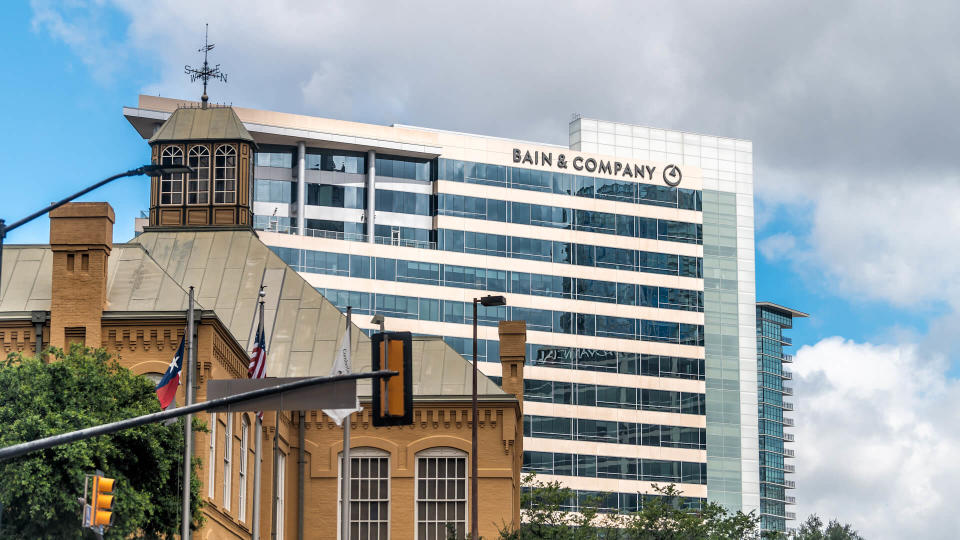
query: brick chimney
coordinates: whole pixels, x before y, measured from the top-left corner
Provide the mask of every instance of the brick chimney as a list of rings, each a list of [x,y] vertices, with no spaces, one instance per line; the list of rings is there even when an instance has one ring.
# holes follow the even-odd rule
[[[50,332],[50,345],[58,347],[66,347],[75,342],[91,347],[101,347],[101,324],[102,314],[106,306],[107,262],[112,246],[112,235],[115,216],[111,206],[103,202],[69,203],[50,212],[50,243],[53,256]]]
[[[522,405],[523,399],[523,367],[525,362],[526,344],[526,321],[499,321],[500,359],[502,366],[502,382],[501,386],[504,391],[515,395]]]
[[[521,472],[523,459],[523,400],[524,392],[523,377],[526,349],[526,321],[499,321],[499,330],[500,358],[502,369],[502,379],[501,386],[504,391],[514,395],[519,402],[519,410],[514,422],[515,438],[513,472],[514,496],[515,500],[512,524],[517,524],[521,523],[520,505],[522,486]]]

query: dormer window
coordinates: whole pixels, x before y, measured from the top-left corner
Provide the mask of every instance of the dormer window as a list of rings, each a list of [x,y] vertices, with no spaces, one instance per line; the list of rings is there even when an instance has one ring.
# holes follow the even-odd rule
[[[236,202],[236,184],[237,172],[236,170],[237,158],[236,146],[224,144],[217,147],[215,155],[214,200],[215,204],[231,204]]]
[[[160,204],[165,205],[175,205],[182,204],[183,200],[183,174],[167,174],[161,175],[160,184]],[[161,164],[166,165],[183,165],[183,149],[178,146],[166,146],[161,153]]]
[[[190,148],[188,155],[188,165],[196,171],[188,174],[187,189],[187,204],[209,204],[210,151],[206,146],[198,145]]]

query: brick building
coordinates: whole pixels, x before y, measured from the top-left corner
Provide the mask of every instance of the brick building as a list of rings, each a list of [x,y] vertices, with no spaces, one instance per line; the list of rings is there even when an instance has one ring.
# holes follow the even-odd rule
[[[200,316],[197,325],[199,400],[203,400],[208,379],[245,378],[260,288],[266,285],[267,376],[327,375],[345,329],[345,319],[339,310],[259,240],[251,225],[250,171],[255,144],[231,108],[178,109],[151,140],[154,162],[188,163],[199,171],[185,178],[174,175],[152,178],[150,225],[130,243],[113,244],[113,209],[106,203],[72,203],[50,213],[50,245],[9,245],[4,248],[0,294],[0,351],[34,351],[49,345],[63,347],[73,342],[106,349],[137,374],[158,378],[165,370],[184,332],[189,288],[194,287]],[[469,530],[469,457],[471,449],[471,365],[439,338],[414,337],[414,425],[374,429],[369,416],[370,382],[357,384],[365,410],[353,417],[352,453],[354,484],[351,494],[353,538],[446,538],[447,522],[461,532]],[[281,413],[278,426],[272,413],[264,414],[260,531],[261,538],[337,538],[339,457],[343,431],[320,411]],[[502,387],[481,374],[479,384],[480,535],[495,538],[498,525],[519,522],[524,347],[526,332],[524,323],[500,323]],[[251,537],[255,423],[251,413],[204,415],[211,431],[195,435],[195,455],[201,459],[206,522],[197,539],[247,538]],[[370,339],[356,326],[351,344],[355,371],[370,371]],[[271,497],[275,463],[280,472],[278,497]],[[279,439],[279,454],[272,455],[274,433]]]

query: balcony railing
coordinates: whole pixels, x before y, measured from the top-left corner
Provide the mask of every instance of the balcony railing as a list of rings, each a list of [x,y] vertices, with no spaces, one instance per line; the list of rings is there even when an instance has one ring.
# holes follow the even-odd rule
[[[359,233],[347,233],[338,231],[334,231],[317,229],[305,228],[304,231],[304,236],[308,236],[322,238],[363,242],[367,241],[367,235]]]
[[[787,457],[791,458],[795,458],[795,450],[793,449],[784,449],[783,452],[784,456]]]
[[[796,518],[796,514],[793,512],[785,512],[785,515],[786,519],[791,520],[795,520]]]
[[[784,467],[784,471],[790,473],[795,473],[796,469],[795,465],[789,464],[785,464]]]
[[[794,392],[793,387],[787,386],[782,386],[782,391],[784,395],[793,395]]]
[[[788,504],[796,504],[796,497],[792,496],[786,496],[785,499],[785,503]]]
[[[784,370],[781,376],[783,379],[787,380],[791,380],[793,379],[793,375],[792,371]]]
[[[793,418],[784,417],[786,418],[783,418],[783,425],[786,427],[792,427],[796,424]]]
[[[789,402],[782,402],[783,409],[786,411],[793,411],[794,407],[793,403]]]
[[[784,336],[781,336],[781,342],[788,346],[792,345],[792,339],[788,337]]]
[[[794,442],[795,438],[793,434],[791,433],[784,433],[783,436],[783,440],[786,442]]]
[[[795,481],[789,480],[785,480],[783,483],[784,486],[789,489],[795,489],[796,486]]]
[[[437,249],[437,243],[435,242],[394,238],[389,237],[375,236],[374,241],[376,244],[418,248],[423,249]]]
[[[791,354],[785,354],[787,353],[783,354],[783,362],[786,363],[792,363],[794,360],[794,356]]]

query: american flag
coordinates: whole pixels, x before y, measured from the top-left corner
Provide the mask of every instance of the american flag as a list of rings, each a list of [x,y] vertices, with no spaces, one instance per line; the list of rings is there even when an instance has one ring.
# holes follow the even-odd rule
[[[262,316],[261,317],[258,326],[253,349],[248,367],[248,377],[254,379],[261,379],[266,377],[265,371],[266,352],[265,339]],[[257,411],[258,418],[263,419],[262,411]]]
[[[258,325],[257,332],[254,343],[254,348],[252,352],[248,368],[248,377],[255,379],[265,378],[265,361],[266,357],[265,346],[265,339],[262,319]]]

